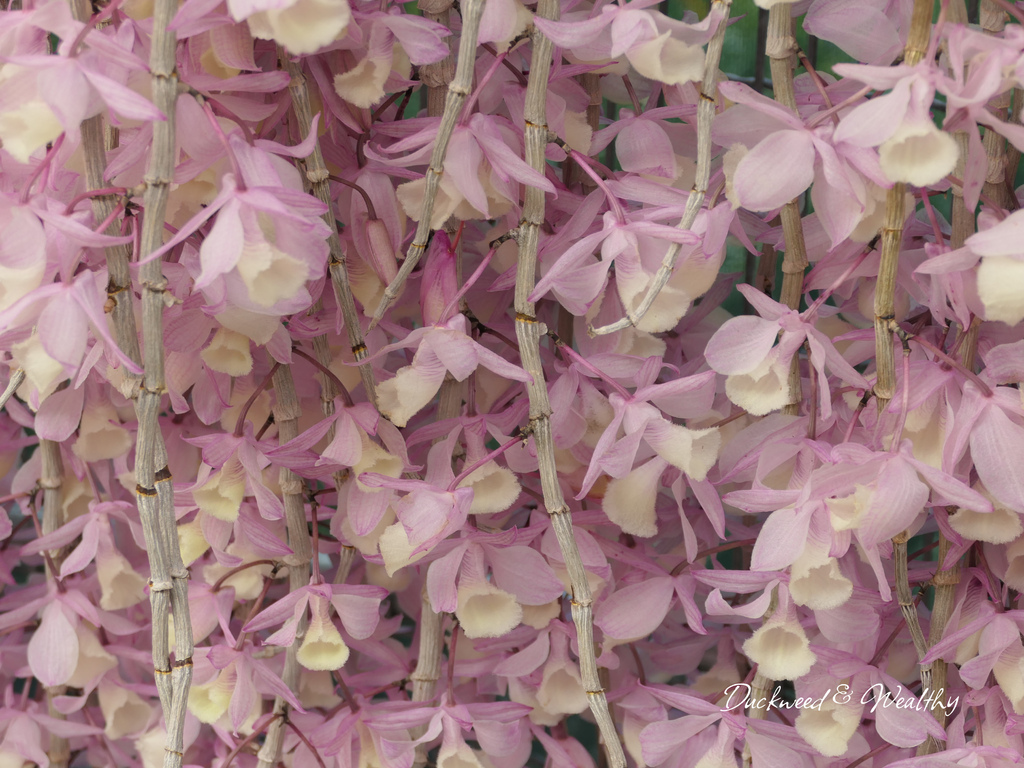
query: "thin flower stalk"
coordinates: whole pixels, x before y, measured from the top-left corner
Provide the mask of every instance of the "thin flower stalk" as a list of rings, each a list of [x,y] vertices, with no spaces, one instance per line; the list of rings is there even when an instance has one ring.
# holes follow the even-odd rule
[[[408,277],[416,266],[427,247],[433,208],[443,172],[449,142],[462,111],[462,107],[472,88],[475,59],[480,22],[484,8],[484,0],[469,0],[462,5],[463,24],[455,75],[449,84],[443,113],[441,118],[426,174],[423,206],[414,236],[399,272],[387,287],[370,324],[371,328],[378,324],[390,306],[399,295]]]
[[[713,0],[710,12],[718,15],[718,26],[707,46],[697,114],[697,136],[698,140],[695,181],[687,200],[683,216],[676,228],[687,231],[693,226],[707,196],[711,167],[712,138],[711,131],[716,109],[716,101],[718,70],[732,0]],[[626,311],[626,317],[614,323],[596,328],[588,326],[588,333],[595,336],[613,333],[636,325],[647,313],[671,276],[681,250],[680,243],[672,243],[668,249],[662,263],[650,283],[643,299],[633,313]]]
[[[518,240],[519,248],[515,292],[516,331],[523,367],[533,378],[527,385],[529,401],[529,430],[534,437],[545,508],[549,514],[570,579],[572,592],[572,615],[577,634],[581,678],[591,710],[597,722],[609,764],[613,768],[625,768],[626,761],[598,673],[593,634],[593,602],[589,583],[574,535],[571,513],[562,492],[555,464],[554,445],[550,419],[551,407],[540,354],[540,339],[547,329],[537,318],[536,305],[528,299],[535,286],[539,237],[545,216],[545,194],[539,189],[527,186]],[[532,168],[543,172],[548,135],[546,104],[547,83],[552,59],[553,43],[535,27],[532,34],[533,50],[525,104],[525,159]],[[560,9],[557,0],[540,0],[536,13],[540,18],[557,19]]]
[[[282,492],[288,541],[293,553],[283,559],[288,568],[289,585],[291,592],[309,584],[310,559],[313,555],[306,519],[303,481],[287,467],[281,467],[279,480]],[[282,445],[298,436],[301,405],[296,393],[291,366],[281,365],[274,372],[274,390],[276,398],[274,415],[278,430],[279,441]],[[288,703],[279,695],[275,699],[272,713],[278,716],[267,730],[267,737],[258,754],[259,768],[270,768],[279,761],[284,725],[287,720]],[[299,683],[300,666],[297,659],[297,652],[305,632],[306,619],[302,619],[293,643],[287,646],[282,681],[290,690],[296,690]]]
[[[874,391],[879,413],[883,412],[892,398],[895,390],[895,364],[892,335],[895,318],[895,305],[894,300],[897,270],[905,220],[905,183],[897,182],[887,191],[885,221],[882,232],[882,251],[874,300],[876,352],[876,380]],[[928,48],[931,26],[932,4],[924,0],[915,0],[910,29],[904,55],[906,65],[913,66],[920,62]]]

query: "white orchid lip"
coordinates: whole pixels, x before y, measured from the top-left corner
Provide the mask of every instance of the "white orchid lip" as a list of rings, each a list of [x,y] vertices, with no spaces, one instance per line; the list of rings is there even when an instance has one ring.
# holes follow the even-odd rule
[[[511,594],[494,586],[488,582],[473,582],[460,584],[458,591],[458,605],[456,615],[468,639],[501,637],[519,625],[523,617],[522,607]]]
[[[905,121],[888,140],[879,147],[879,161],[883,171],[891,181],[908,183],[918,186],[926,186],[937,183],[954,170],[959,154],[959,148],[954,138],[947,133],[941,131],[930,121],[926,119],[919,121]]]
[[[769,620],[742,644],[744,653],[757,664],[760,671],[769,678],[775,680],[796,680],[809,672],[816,660],[815,654],[810,650],[807,636],[800,624],[795,621],[779,620]]]

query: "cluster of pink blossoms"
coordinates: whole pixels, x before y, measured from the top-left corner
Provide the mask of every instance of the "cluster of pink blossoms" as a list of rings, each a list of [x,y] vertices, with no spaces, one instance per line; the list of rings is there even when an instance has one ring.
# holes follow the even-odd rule
[[[517,768],[994,767],[1024,762],[1024,398],[1024,212],[1013,184],[1024,141],[1024,15],[1007,0],[980,0],[981,25],[968,24],[964,0],[871,0],[765,1],[775,98],[720,73],[730,2],[715,0],[705,18],[670,19],[647,1],[420,0],[419,10],[386,0],[22,0],[0,13],[0,450],[0,767]],[[793,23],[862,61],[819,74],[794,46]],[[722,272],[727,247],[749,253],[750,277]],[[166,613],[186,581],[189,618]],[[736,288],[748,311],[734,318],[721,307]],[[149,520],[148,497],[174,516]],[[145,398],[158,397],[154,439]]]

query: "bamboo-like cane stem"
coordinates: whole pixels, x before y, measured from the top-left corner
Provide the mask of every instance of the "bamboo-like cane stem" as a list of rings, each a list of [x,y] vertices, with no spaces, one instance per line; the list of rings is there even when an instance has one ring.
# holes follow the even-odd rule
[[[464,104],[472,86],[480,21],[483,14],[485,0],[467,0],[462,4],[463,22],[456,72],[449,85],[444,108],[425,178],[424,203],[413,239],[397,275],[386,288],[370,324],[371,328],[378,324],[387,310],[400,293],[406,280],[413,270],[427,247],[434,205],[443,172],[448,145]]]
[[[907,543],[909,539],[908,531],[903,531],[892,539],[894,547],[895,583],[897,598],[919,659],[926,655],[928,647],[920,623],[915,602],[909,584]],[[931,665],[921,664],[921,678],[923,689],[931,689]]]
[[[323,218],[331,232],[328,238],[330,257],[330,272],[335,296],[341,309],[349,342],[356,362],[364,361],[368,356],[348,276],[347,259],[339,237],[328,180],[329,174],[317,140],[310,156],[301,161],[310,190],[328,209]],[[298,130],[301,136],[307,135],[313,122],[307,82],[299,67],[282,52],[280,60],[290,77],[289,89]],[[368,400],[376,404],[376,391],[372,368],[368,362],[358,366]]]
[[[289,470],[282,467],[280,476],[289,546],[295,553],[284,558],[284,562],[289,566],[289,589],[293,591],[308,586],[310,574],[309,564],[312,551],[307,525],[302,480]],[[275,422],[278,426],[279,443],[283,444],[299,435],[298,421],[301,411],[290,366],[281,365],[274,374],[274,386],[276,401],[274,410]],[[268,728],[265,741],[258,753],[258,768],[272,768],[279,760],[285,724],[285,717],[278,717]],[[287,647],[282,678],[284,685],[293,691],[298,689],[300,672],[297,654],[307,627],[308,619],[303,616],[293,642]],[[287,711],[287,702],[279,695],[274,702],[273,715],[281,715]]]
[[[1005,198],[1013,210],[1018,207],[1015,194],[1015,182],[1021,156],[1021,152],[1011,143],[1006,150],[1006,163],[1004,183],[1007,189]],[[1015,125],[1021,125],[1021,107],[1024,102],[1024,89],[1014,88],[1012,92],[1012,108],[1010,109],[1008,122]]]
[[[526,186],[522,221],[519,227],[517,273],[515,291],[516,331],[523,367],[533,378],[527,385],[529,400],[529,424],[535,443],[545,508],[549,514],[570,579],[572,594],[571,610],[577,633],[581,678],[602,738],[611,768],[625,768],[626,762],[620,741],[610,714],[604,690],[600,682],[596,661],[593,631],[592,598],[586,572],[574,537],[571,513],[562,493],[557,474],[550,420],[551,409],[540,353],[540,338],[547,328],[537,320],[535,304],[528,299],[535,286],[539,235],[545,216],[545,196],[542,190]],[[525,102],[525,158],[528,165],[542,173],[545,166],[545,152],[549,133],[546,121],[546,95],[554,45],[535,27],[532,33],[533,49]],[[557,19],[560,11],[559,0],[538,0],[537,15],[542,18]]]
[[[1010,208],[1010,190],[1005,183],[1007,163],[1007,142],[997,131],[987,128],[983,137],[983,141],[988,163],[983,193],[1004,208]],[[979,8],[979,19],[981,28],[988,34],[1001,37],[1007,19],[1005,11],[997,4],[991,0],[981,0]],[[989,103],[989,109],[1001,120],[1007,120],[1011,99],[1011,91],[1007,90],[993,98]],[[959,163],[964,162],[967,154],[966,147],[961,146],[961,159],[958,163],[956,172],[959,178],[965,178]]]
[[[436,694],[442,666],[444,641],[444,616],[433,609],[424,585],[421,597],[421,609],[416,667],[410,677],[412,684],[411,700],[415,702],[424,702],[433,700]],[[450,54],[445,59],[421,71],[421,78],[428,86],[427,116],[432,117],[442,117],[446,106],[445,97],[455,74],[454,57]],[[441,421],[457,417],[461,411],[463,385],[447,372],[440,390],[437,420]],[[427,745],[420,745],[416,751],[414,766],[424,766],[427,760]],[[426,13],[430,19],[448,25],[449,11],[446,6],[439,14]],[[413,738],[419,738],[425,731],[425,726],[412,731]],[[433,3],[419,3],[425,12],[428,7],[438,7]],[[455,258],[462,264],[458,253]],[[461,237],[458,248],[461,254]],[[460,274],[457,283],[462,284]]]
[[[159,258],[143,264],[140,271],[142,292],[144,355],[144,379],[137,403],[139,428],[136,461],[137,498],[151,565],[150,593],[152,609],[154,670],[166,724],[165,768],[180,768],[183,756],[183,731],[188,693],[191,682],[193,641],[187,594],[188,571],[183,564],[178,544],[171,477],[158,419],[160,401],[165,390],[162,311],[168,296]],[[144,258],[162,245],[167,200],[175,163],[175,110],[178,80],[176,69],[176,34],[167,28],[177,9],[175,0],[155,0],[150,63],[153,103],[167,118],[153,123],[153,145],[145,180],[147,184],[143,199],[145,212],[140,243],[140,258]],[[175,619],[175,661],[170,662],[169,615],[172,609]]]
[[[952,185],[953,197],[951,207],[952,239],[950,247],[954,249],[962,247],[964,241],[974,230],[975,224],[973,211],[967,208],[963,187],[959,185]],[[957,131],[953,134],[958,146],[958,157],[954,171],[957,179],[966,179],[966,160],[969,148],[969,137],[966,131]],[[995,140],[1002,141],[1000,137],[992,131],[987,131],[984,138],[985,151],[988,157],[990,173],[994,164],[1000,162],[995,157],[996,152],[1001,155],[1001,162],[1005,165],[1005,141],[1003,147],[997,148]],[[967,9],[963,0],[952,0],[947,6],[947,22],[967,24]],[[992,191],[986,181],[985,195],[994,195],[993,199],[1002,200],[1003,194],[998,190]],[[1004,189],[1002,182],[1002,168],[1000,166],[999,187]]]
[[[420,81],[427,87],[427,115],[433,117],[441,116],[444,111],[448,87],[455,75],[455,58],[452,52],[452,37],[448,38],[449,54],[441,61],[421,66],[419,70]],[[419,0],[418,8],[428,20],[441,24],[449,28],[452,0]]]
[[[775,100],[795,113],[797,111],[793,75],[796,48],[790,4],[776,4],[769,9],[768,32],[766,43],[766,53],[769,58]],[[780,212],[785,244],[782,266],[783,277],[779,301],[792,309],[798,310],[803,292],[803,276],[808,264],[799,201],[795,199],[785,204]],[[795,354],[790,364],[789,381],[789,402],[782,411],[790,415],[798,414],[802,398],[799,359],[799,355]]]
[[[0,409],[2,409],[10,398],[21,385],[27,376],[25,372],[22,368],[18,368],[11,371],[9,381],[6,388],[0,396]]]
[[[351,347],[357,361],[367,356],[347,272],[346,257],[339,238],[328,181],[329,174],[317,140],[309,157],[300,161],[308,190],[329,207],[323,218],[331,230],[328,240],[331,260],[330,267],[333,288],[342,311]],[[280,478],[289,544],[294,553],[283,560],[289,567],[289,586],[292,591],[308,585],[310,576],[309,563],[313,553],[307,526],[302,480],[290,470],[282,467]],[[277,399],[274,416],[281,445],[298,436],[301,407],[295,392],[294,380],[290,366],[281,366],[274,374],[274,387]],[[308,83],[300,69],[282,49],[279,58],[290,77],[289,87],[296,127],[300,135],[308,135],[312,122]],[[258,756],[258,768],[270,768],[279,761],[286,718],[278,717],[270,726]],[[282,680],[287,687],[296,691],[301,671],[296,656],[309,622],[304,615],[292,644],[287,648]],[[333,380],[322,371],[317,373],[321,386],[321,404],[325,417],[334,414],[334,400],[338,392]],[[326,368],[332,363],[332,356],[326,334],[313,338],[315,359]],[[359,367],[369,401],[376,401],[375,384],[369,363]],[[288,703],[278,695],[273,706],[273,715],[283,715]],[[336,489],[340,491],[345,475],[339,472],[334,475]],[[344,571],[338,567],[343,581],[351,564],[351,556]],[[310,313],[318,312],[322,306],[319,300]],[[333,439],[335,428],[332,424],[327,439]]]
[[[282,716],[286,713],[289,704],[281,697],[276,697],[273,708],[274,722],[268,727],[265,740],[257,754],[258,768],[273,768],[280,760],[280,754],[286,718]],[[308,627],[308,616],[304,614],[299,621],[295,638],[286,651],[284,667],[282,673],[282,682],[293,691],[297,691],[301,672],[297,656],[298,649],[301,645]],[[303,567],[289,568],[289,591],[293,592],[309,584],[309,569],[308,563]]]
[[[41,468],[39,486],[43,492],[43,514],[41,524],[43,534],[47,535],[54,532],[63,525],[62,486],[64,471],[59,442],[42,439],[40,445]],[[68,765],[70,758],[70,747],[66,738],[51,734],[47,753],[53,768],[63,768]],[[65,715],[57,710],[53,704],[53,698],[65,692],[66,686],[58,686],[46,689],[46,698],[49,716],[62,720],[66,719]],[[51,561],[59,570],[66,549],[51,551]],[[53,578],[58,578],[58,573],[53,573]]]
[[[444,645],[443,614],[433,611],[425,587],[422,594],[422,612],[419,626],[420,632],[416,667],[410,677],[412,684],[412,700],[418,702],[430,701],[434,698],[438,681],[440,676],[443,645]]]
[[[885,221],[882,233],[882,250],[874,300],[876,352],[876,380],[874,391],[879,413],[883,412],[892,398],[895,390],[895,362],[892,334],[895,321],[895,308],[894,297],[899,254],[901,249],[903,229],[906,217],[905,208],[905,184],[897,181],[887,193]],[[930,37],[932,6],[931,0],[914,0],[912,19],[904,56],[906,64],[912,66],[920,62],[926,52]]]
[[[108,246],[104,250],[108,274],[107,296],[116,339],[119,347],[131,361],[139,365],[142,361],[135,316],[133,308],[128,245]],[[81,123],[82,148],[87,192],[108,186],[104,178],[106,167],[105,134],[102,114],[87,119]],[[114,196],[95,196],[90,199],[95,221],[102,222],[108,219],[115,207]],[[91,4],[86,0],[75,0],[71,7],[76,21],[88,22],[92,12]],[[122,368],[125,378],[125,395],[134,397],[140,377]],[[120,235],[118,224],[112,221],[104,234]]]
[[[710,12],[719,16],[718,26],[708,45],[697,113],[698,143],[695,181],[687,200],[683,216],[676,228],[688,231],[693,225],[706,197],[711,165],[711,128],[715,112],[718,69],[732,0],[713,0]],[[653,278],[642,301],[633,312],[626,308],[626,317],[614,323],[597,328],[588,327],[588,333],[592,336],[609,334],[637,325],[649,310],[671,276],[681,249],[680,243],[672,243],[668,249],[662,263]]]
[[[930,648],[942,639],[954,608],[956,589],[961,579],[959,561],[947,569],[944,565],[951,544],[940,530],[937,561],[938,568],[932,580],[935,587],[935,594],[930,622],[928,641]],[[931,663],[931,684],[936,698],[931,710],[941,726],[945,725],[945,710],[939,703],[945,695],[945,690],[948,680],[948,663],[940,658]],[[962,362],[967,369],[973,372],[981,321],[976,317],[966,332],[962,348]],[[930,736],[918,749],[918,755],[932,754],[943,749],[943,743]],[[947,507],[948,513],[956,511],[954,507]]]
[[[748,708],[747,715],[748,719],[761,720],[766,719],[768,712],[768,703],[771,697],[771,690],[775,682],[763,673],[758,667],[751,682],[751,704]],[[776,613],[778,606],[778,588],[772,590],[769,606],[763,615],[763,620],[768,620]],[[752,768],[752,754],[749,744],[745,743],[742,753],[743,768]],[[743,553],[746,557],[746,549]]]

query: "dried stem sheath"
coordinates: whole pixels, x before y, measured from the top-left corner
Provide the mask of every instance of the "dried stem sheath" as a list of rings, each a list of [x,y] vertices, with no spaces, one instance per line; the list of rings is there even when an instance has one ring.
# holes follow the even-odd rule
[[[581,675],[590,706],[598,725],[610,767],[625,768],[626,763],[621,744],[609,711],[608,704],[597,669],[593,632],[592,599],[588,580],[574,536],[571,513],[562,493],[557,474],[550,420],[551,409],[540,353],[540,338],[547,328],[537,320],[535,304],[528,299],[535,286],[539,235],[545,216],[545,196],[542,190],[527,186],[525,190],[523,219],[519,227],[517,273],[515,292],[516,331],[523,366],[533,378],[527,385],[529,400],[529,426],[535,442],[545,507],[549,514],[570,579],[572,592],[571,610],[577,633]],[[535,27],[532,33],[533,50],[525,102],[525,160],[533,168],[543,173],[548,133],[546,118],[546,93],[554,45]],[[542,18],[558,19],[560,9],[558,0],[538,0],[537,15]]]
[[[323,219],[331,230],[328,240],[330,255],[330,273],[336,299],[341,309],[349,342],[356,362],[361,362],[368,356],[348,276],[347,259],[339,237],[329,185],[329,174],[318,142],[316,142],[310,156],[301,161],[311,193],[328,207]],[[307,135],[313,122],[307,82],[299,67],[282,53],[281,62],[290,77],[289,90],[298,131],[303,136]],[[376,390],[372,369],[368,362],[358,367],[370,403],[376,403]]]
[[[880,414],[887,407],[895,392],[895,364],[892,334],[895,321],[895,310],[894,297],[899,253],[901,249],[903,229],[906,217],[905,206],[905,183],[897,182],[887,193],[885,221],[882,234],[882,252],[875,292],[876,381],[874,392]],[[911,26],[905,51],[905,63],[912,66],[920,62],[926,51],[929,41],[931,24],[932,4],[929,0],[915,0],[913,10]]]
[[[400,293],[406,280],[416,266],[427,246],[435,200],[443,172],[448,145],[466,99],[472,87],[480,20],[483,14],[484,0],[467,0],[462,4],[463,22],[456,72],[449,85],[444,109],[425,178],[425,186],[423,206],[414,236],[398,274],[387,287],[370,324],[371,328],[380,322],[387,310]]]
[[[150,592],[153,628],[153,655],[156,681],[164,712],[166,731],[164,768],[180,768],[182,763],[184,718],[192,673],[193,640],[187,594],[188,571],[183,564],[177,540],[172,481],[158,419],[161,399],[165,390],[162,311],[168,296],[159,258],[145,263],[141,268],[144,350],[144,377],[137,404],[139,426],[136,459],[137,498],[151,566]],[[153,145],[145,180],[144,209],[139,255],[142,259],[162,245],[167,198],[174,171],[175,115],[178,79],[176,71],[176,34],[167,28],[177,9],[175,0],[155,0],[150,64],[153,103],[167,118],[153,123]],[[169,615],[172,610],[175,618],[175,659],[172,665],[169,638]]]
[[[697,113],[698,143],[695,181],[687,200],[683,216],[677,228],[681,230],[689,230],[693,225],[706,197],[711,165],[711,128],[715,112],[718,69],[732,0],[713,0],[710,12],[719,16],[719,22],[715,33],[708,45]],[[614,323],[598,328],[587,328],[590,335],[605,335],[637,325],[650,309],[671,276],[681,249],[680,243],[672,243],[644,296],[634,312],[626,307],[626,317]]]

